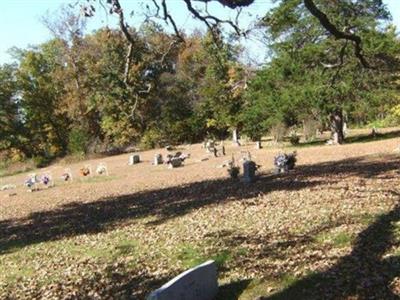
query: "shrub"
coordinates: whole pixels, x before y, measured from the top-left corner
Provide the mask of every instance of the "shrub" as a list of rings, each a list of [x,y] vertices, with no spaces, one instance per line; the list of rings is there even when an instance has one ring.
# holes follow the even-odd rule
[[[87,148],[89,144],[90,140],[90,138],[87,132],[81,129],[74,128],[76,129],[72,129],[69,135],[69,138],[68,149],[71,154],[83,154],[87,152]]]
[[[146,131],[143,135],[140,142],[140,147],[143,149],[152,149],[158,147],[160,147],[162,143],[162,136],[160,132],[156,129],[153,128]]]
[[[298,145],[300,140],[300,137],[294,132],[293,132],[290,137],[290,143],[293,145]]]
[[[49,165],[51,160],[48,158],[44,156],[36,156],[32,158],[32,159],[36,168],[41,168],[45,167]]]

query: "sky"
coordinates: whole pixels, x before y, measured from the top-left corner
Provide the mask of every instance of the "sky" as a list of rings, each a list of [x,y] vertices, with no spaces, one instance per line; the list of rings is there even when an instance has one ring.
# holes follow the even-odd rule
[[[11,62],[12,59],[8,52],[11,47],[25,48],[30,45],[36,45],[46,41],[52,37],[50,33],[41,20],[42,17],[46,15],[54,16],[61,5],[67,5],[75,2],[78,0],[1,0],[0,11],[0,64]],[[171,12],[179,27],[184,29],[190,31],[196,28],[204,28],[203,24],[193,19],[184,6],[182,0],[166,0]],[[143,21],[143,16],[142,12],[146,5],[153,3],[149,0],[119,0],[126,13],[127,21],[131,26],[137,26]],[[250,26],[255,17],[263,16],[272,6],[271,0],[256,0],[254,4],[244,10],[241,15],[240,22],[242,28],[246,28]],[[87,28],[87,32],[91,32],[97,28],[107,25],[113,27],[116,22],[116,17],[106,14],[103,8],[97,4],[96,9],[97,12],[94,17],[88,20]],[[393,16],[393,22],[400,30],[400,0],[384,0]],[[216,3],[208,7],[210,12],[226,19],[235,17],[235,12]],[[257,38],[252,36],[248,42],[251,46],[246,52],[252,52],[252,56],[261,56],[266,55],[261,53],[263,46]]]

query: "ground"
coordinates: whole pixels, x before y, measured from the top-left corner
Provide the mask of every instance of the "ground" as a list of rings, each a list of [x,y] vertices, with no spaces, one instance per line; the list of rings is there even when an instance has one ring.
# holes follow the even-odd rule
[[[313,145],[282,149],[272,146],[256,151],[253,144],[238,148],[227,143],[227,156],[216,158],[206,154],[200,145],[183,146],[180,151],[191,154],[184,167],[175,169],[150,165],[155,153],[166,153],[166,149],[141,152],[142,163],[128,167],[128,154],[71,164],[59,163],[36,173],[50,172],[57,182],[54,188],[29,193],[21,186],[27,173],[0,178],[0,184],[19,184],[16,190],[0,192],[0,299],[144,299],[148,293],[184,270],[211,258],[219,265],[220,300],[239,299],[396,299],[400,297],[400,267],[399,146],[398,131],[388,130],[374,140],[367,137],[353,137],[350,144],[339,146]],[[258,182],[247,184],[228,178],[226,168],[217,167],[234,155],[238,161],[245,150],[250,150],[254,161],[260,165]],[[294,171],[284,175],[272,175],[274,155],[283,150],[287,152],[297,149],[298,165]],[[84,164],[91,164],[93,170],[100,161],[107,164],[110,175],[81,178],[78,171]],[[59,178],[67,166],[74,172],[74,182],[64,183]]]

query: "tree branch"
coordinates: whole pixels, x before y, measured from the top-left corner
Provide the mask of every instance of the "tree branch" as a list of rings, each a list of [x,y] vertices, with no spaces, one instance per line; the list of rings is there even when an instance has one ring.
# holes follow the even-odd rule
[[[357,35],[352,33],[341,31],[331,22],[325,13],[318,9],[313,0],[303,0],[305,6],[310,12],[313,15],[317,18],[322,26],[331,34],[337,39],[342,39],[352,41],[354,46],[355,55],[363,66],[366,68],[370,68],[369,64],[366,60],[362,53],[362,43],[361,38]]]

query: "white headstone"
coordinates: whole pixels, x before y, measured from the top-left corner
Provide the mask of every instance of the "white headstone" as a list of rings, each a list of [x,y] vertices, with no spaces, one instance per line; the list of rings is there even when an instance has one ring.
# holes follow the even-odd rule
[[[217,269],[215,262],[210,260],[194,268],[190,269],[174,278],[158,289],[154,291],[148,296],[147,300],[214,300],[218,292]]]

